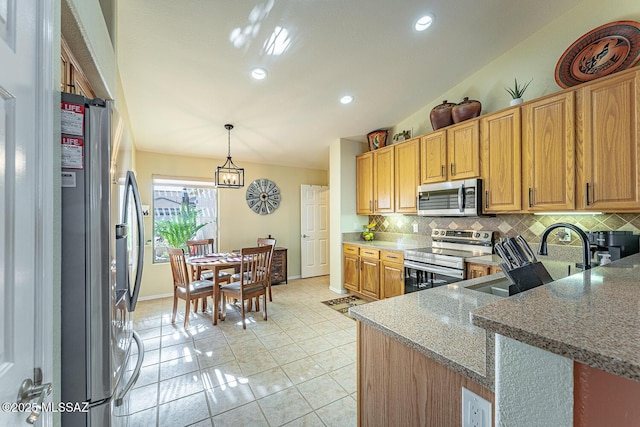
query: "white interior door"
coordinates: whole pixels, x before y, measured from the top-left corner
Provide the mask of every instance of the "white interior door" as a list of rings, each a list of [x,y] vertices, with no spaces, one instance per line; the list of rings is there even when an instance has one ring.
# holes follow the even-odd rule
[[[303,278],[329,274],[329,186],[301,185],[301,277]]]
[[[53,103],[52,54],[53,2],[46,1],[0,0],[0,102],[0,272],[0,402],[16,403],[19,389],[25,379],[34,380],[34,369],[39,366],[44,373],[44,382],[50,382],[52,373],[52,285],[54,274],[52,265],[53,207]],[[26,420],[29,413],[6,411],[14,408],[3,406],[0,416],[0,426],[27,425]],[[51,412],[40,416],[40,423],[51,424]],[[43,331],[43,324],[48,324],[48,330]]]

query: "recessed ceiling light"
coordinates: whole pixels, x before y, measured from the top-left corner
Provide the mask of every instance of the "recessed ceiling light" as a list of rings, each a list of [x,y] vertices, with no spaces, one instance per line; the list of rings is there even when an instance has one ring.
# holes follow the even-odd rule
[[[344,104],[348,104],[352,102],[354,98],[350,95],[344,95],[340,100],[341,103]]]
[[[426,15],[417,20],[414,27],[416,31],[423,31],[430,27],[433,22],[433,17],[430,15]]]
[[[251,75],[254,79],[259,80],[260,80],[264,79],[267,75],[267,71],[261,68],[256,68],[252,70]]]

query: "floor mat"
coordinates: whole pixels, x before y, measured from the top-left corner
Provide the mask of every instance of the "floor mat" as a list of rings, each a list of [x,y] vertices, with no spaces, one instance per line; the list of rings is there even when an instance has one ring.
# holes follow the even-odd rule
[[[343,297],[326,301],[322,301],[322,303],[339,312],[345,315],[350,318],[352,318],[348,312],[349,307],[355,306],[368,303],[369,301],[361,299],[355,296],[346,296],[348,297]]]

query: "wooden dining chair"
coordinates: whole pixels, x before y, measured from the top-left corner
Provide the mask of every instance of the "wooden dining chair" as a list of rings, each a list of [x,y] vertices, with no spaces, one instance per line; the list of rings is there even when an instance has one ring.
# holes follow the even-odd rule
[[[271,245],[272,247],[270,258],[273,259],[273,253],[275,249],[276,245],[276,239],[270,238],[257,238],[257,246],[264,246]],[[269,277],[268,287],[269,301],[272,302],[271,281],[272,274],[271,273],[271,262],[269,265],[268,277]],[[258,301],[256,301],[256,306],[259,310],[258,305]]]
[[[186,304],[185,313],[184,327],[187,328],[189,324],[190,305],[192,300],[196,300],[196,311],[197,309],[197,300],[212,295],[214,283],[210,280],[192,280],[192,276],[188,272],[185,260],[185,255],[182,249],[172,248],[167,248],[168,250],[173,279],[173,302],[172,323],[175,323],[178,299],[184,299]]]
[[[245,301],[249,301],[253,298],[259,298],[262,294],[263,298],[263,319],[267,321],[267,289],[270,282],[270,276],[266,273],[270,271],[272,245],[263,246],[244,248],[241,251],[242,259],[240,269],[244,274],[239,274],[239,280],[220,287],[220,297],[223,302],[221,320],[224,320],[226,316],[226,298],[231,297],[240,300],[243,328],[246,329]],[[218,300],[213,302],[218,305]]]
[[[215,252],[214,245],[214,241],[213,237],[208,239],[194,240],[190,240],[186,242],[187,248],[190,256],[205,256]],[[192,280],[213,280],[213,271],[204,266],[199,267],[195,267],[189,264]],[[218,283],[230,283],[232,272],[223,271],[219,271],[218,276]],[[207,301],[205,297],[202,302],[202,311],[206,310],[207,306]],[[197,304],[196,304],[193,311],[195,311]]]

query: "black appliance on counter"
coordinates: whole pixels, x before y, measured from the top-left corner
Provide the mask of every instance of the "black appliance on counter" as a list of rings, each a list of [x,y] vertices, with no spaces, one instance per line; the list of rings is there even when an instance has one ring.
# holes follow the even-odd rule
[[[588,238],[591,245],[591,249],[592,255],[599,252],[608,252],[611,257],[611,262],[640,252],[640,235],[635,235],[630,231],[592,231],[587,233]]]
[[[465,259],[492,254],[493,246],[493,231],[433,229],[431,234],[432,240],[432,246],[418,249],[408,249],[404,251],[405,294],[434,287],[446,285],[461,281],[466,279]]]

